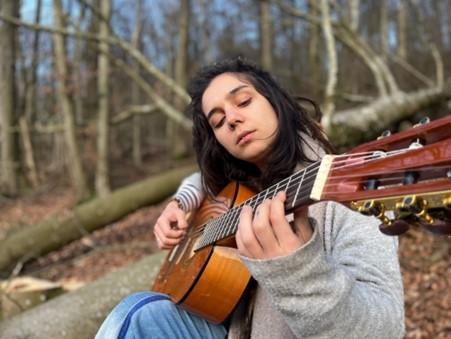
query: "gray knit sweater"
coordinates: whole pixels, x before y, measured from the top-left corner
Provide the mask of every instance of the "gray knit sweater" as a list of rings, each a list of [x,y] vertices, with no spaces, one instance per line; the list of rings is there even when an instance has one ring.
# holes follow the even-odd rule
[[[290,255],[267,260],[255,260],[243,257],[242,259],[258,283],[251,330],[251,338],[385,338],[402,338],[404,333],[403,291],[397,255],[397,239],[383,235],[377,228],[378,222],[375,218],[365,217],[336,203],[325,202],[309,207],[309,214],[314,220],[314,233],[310,241]],[[233,338],[237,337],[236,333],[241,332],[239,321],[233,321],[229,337]]]

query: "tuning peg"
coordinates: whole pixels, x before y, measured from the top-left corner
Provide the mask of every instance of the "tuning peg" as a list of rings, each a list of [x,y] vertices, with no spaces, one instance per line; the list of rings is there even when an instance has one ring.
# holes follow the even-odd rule
[[[382,139],[383,138],[387,137],[391,135],[391,131],[389,130],[384,130],[381,134],[377,139],[378,140]]]
[[[409,145],[408,149],[412,150],[414,149],[418,149],[424,147],[425,143],[425,141],[423,139],[417,138]]]
[[[430,118],[426,116],[427,117],[424,117],[421,119],[420,120],[418,123],[413,126],[413,127],[417,127],[423,125],[424,125],[430,122]]]
[[[400,235],[404,233],[409,230],[410,226],[410,225],[407,221],[400,219],[399,220],[395,220],[391,221],[388,223],[383,223],[379,225],[379,230],[383,233],[387,235],[394,236]]]
[[[433,222],[429,223],[422,221],[418,222],[419,226],[421,227],[432,233],[443,235],[451,235],[451,222],[447,221],[439,220],[435,219]]]

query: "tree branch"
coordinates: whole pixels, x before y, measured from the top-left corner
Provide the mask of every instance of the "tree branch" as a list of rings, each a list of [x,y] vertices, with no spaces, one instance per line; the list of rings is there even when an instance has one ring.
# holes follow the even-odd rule
[[[147,59],[140,51],[135,49],[127,42],[116,36],[110,36],[107,38],[103,38],[98,35],[84,32],[74,32],[63,29],[36,24],[27,23],[18,19],[0,14],[0,20],[19,26],[34,30],[38,30],[50,33],[57,33],[66,36],[101,42],[105,42],[112,45],[116,45],[120,47],[124,50],[140,64],[144,69],[163,83],[186,103],[190,101],[189,94],[181,87],[172,79],[167,76],[152,64]]]
[[[157,111],[157,106],[155,105],[133,105],[118,114],[114,117],[113,118],[111,122],[113,124],[118,124],[132,117],[137,114],[143,115],[145,114],[149,114],[153,113]]]

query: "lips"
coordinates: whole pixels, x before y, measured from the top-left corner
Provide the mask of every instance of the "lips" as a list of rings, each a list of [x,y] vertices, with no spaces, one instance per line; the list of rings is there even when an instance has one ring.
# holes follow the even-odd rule
[[[250,130],[252,131],[246,131],[242,133],[240,133],[237,139],[236,143],[237,145],[241,145],[247,142],[248,141],[251,134],[255,132],[255,130]]]

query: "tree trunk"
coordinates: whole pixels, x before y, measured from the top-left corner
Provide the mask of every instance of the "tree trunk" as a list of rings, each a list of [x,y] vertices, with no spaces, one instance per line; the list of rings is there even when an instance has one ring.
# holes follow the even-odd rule
[[[0,339],[22,339],[26,338],[41,339],[55,338],[76,339],[92,339],[105,317],[118,302],[125,296],[136,291],[148,290],[157,274],[167,252],[160,252],[153,255],[148,256],[138,262],[109,274],[92,283],[72,292],[62,295],[12,318],[0,323]]]
[[[349,14],[350,26],[352,30],[357,31],[359,26],[360,3],[360,0],[349,0],[348,2]]]
[[[324,114],[323,119],[328,120],[335,110],[335,92],[336,88],[338,67],[337,62],[337,58],[335,46],[335,40],[332,31],[331,20],[330,16],[328,0],[321,0],[322,28],[325,44],[327,51],[328,63],[328,77],[325,92],[325,98],[324,102],[323,109]]]
[[[260,30],[260,36],[261,58],[261,63],[263,67],[267,70],[271,70],[273,62],[272,51],[272,42],[271,5],[270,1],[266,0],[262,0],[260,3],[260,16],[259,20]]]
[[[40,32],[39,30],[34,31],[33,43],[33,47],[31,55],[31,63],[29,72],[29,78],[28,80],[25,106],[25,116],[28,122],[32,123],[35,118],[36,111],[37,85],[37,73],[39,61]],[[36,6],[35,23],[38,24],[40,23],[41,12],[41,8],[42,0],[37,0]]]
[[[132,149],[133,161],[134,165],[138,167],[142,166],[141,134],[141,117],[138,115],[134,115],[132,119]],[[142,30],[143,28],[143,0],[136,0],[136,10],[135,14],[136,20],[135,27],[134,31],[132,35],[132,47],[140,50]],[[131,91],[131,96],[132,104],[136,105],[140,104],[140,90],[137,84],[133,81]],[[139,72],[140,65],[135,61],[133,61],[133,67],[138,74]]]
[[[0,138],[1,147],[0,172],[0,191],[5,194],[13,196],[17,194],[18,188],[17,184],[16,163],[15,155],[16,151],[15,141],[13,129],[15,112],[15,85],[16,37],[16,28],[12,25],[4,22],[0,24]],[[0,9],[0,13],[12,17],[18,17],[19,13],[19,2],[12,0],[4,0]]]
[[[28,120],[26,116],[22,116],[19,120],[20,132],[21,135],[23,156],[25,167],[25,175],[33,188],[35,188],[39,185],[38,175],[34,158],[34,154],[31,140],[31,136],[29,127]]]
[[[0,270],[7,269],[17,261],[25,261],[61,247],[65,243],[78,239],[88,232],[91,232],[116,220],[139,208],[160,202],[166,198],[176,190],[181,180],[194,171],[196,166],[188,166],[158,175],[120,189],[103,198],[98,198],[82,204],[74,208],[70,214],[60,218],[51,219],[39,224],[26,227],[8,237],[0,241]]]
[[[389,37],[388,16],[388,5],[387,0],[381,0],[380,3],[380,47],[381,55],[385,58],[387,57],[386,56],[389,52],[389,45],[388,41]]]
[[[398,14],[397,21],[397,56],[404,60],[406,60],[407,56],[406,37],[406,7],[405,0],[399,0]]]
[[[209,0],[199,0],[200,4],[200,27],[202,27],[200,34],[200,39],[199,44],[201,53],[200,58],[201,64],[210,64],[214,61],[213,54],[213,50],[210,45],[211,41],[211,26],[209,16],[209,8],[213,6]]]
[[[73,62],[74,66],[73,74],[74,80],[74,86],[76,89],[74,93],[75,120],[78,126],[82,126],[84,123],[84,105],[83,101],[84,93],[86,93],[86,83],[83,83],[82,67],[83,47],[85,43],[81,38],[77,38],[75,42]],[[85,17],[86,13],[86,8],[83,6],[81,6],[80,13],[77,21],[75,25],[75,29],[77,32],[81,32],[81,27]]]
[[[321,91],[320,84],[321,62],[320,58],[319,51],[320,34],[318,25],[314,24],[310,24],[308,28],[309,33],[308,36],[308,73],[310,81],[314,89],[313,94],[314,98],[319,97]],[[318,16],[318,9],[312,2],[317,0],[308,0],[308,12],[314,16]]]
[[[89,192],[79,152],[74,119],[73,108],[68,93],[68,89],[66,84],[69,77],[66,56],[64,37],[60,34],[54,34],[54,38],[55,60],[58,78],[58,95],[60,107],[64,117],[64,122],[65,128],[64,130],[66,146],[68,151],[68,169],[71,176],[73,185],[76,190],[78,199],[81,200],[89,197]],[[59,28],[64,28],[61,0],[54,0],[54,16],[55,26]]]
[[[175,81],[180,87],[185,89],[187,85],[187,81],[188,77],[187,73],[188,57],[189,30],[190,16],[190,8],[191,0],[181,0],[178,43],[177,46],[177,53],[175,63]],[[177,124],[171,123],[172,130],[170,134],[172,139],[172,154],[175,159],[185,156],[187,152],[187,146],[191,143],[187,140],[190,136]],[[185,105],[185,102],[179,98],[175,98],[175,107],[182,112]]]
[[[109,156],[109,105],[109,78],[110,64],[108,55],[109,53],[109,45],[105,42],[99,42],[99,49],[101,52],[98,57],[98,95],[99,93],[98,104],[97,143],[97,162],[95,184],[97,194],[101,197],[108,195],[110,193],[109,166],[108,162]],[[103,20],[101,20],[99,30],[99,36],[106,40],[109,35],[109,25],[111,13],[111,0],[102,0],[100,9]]]

